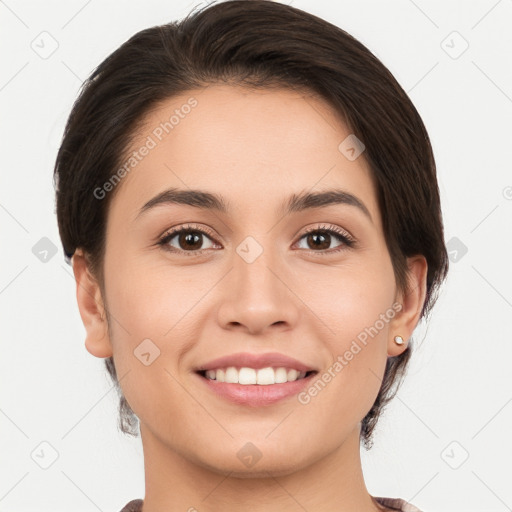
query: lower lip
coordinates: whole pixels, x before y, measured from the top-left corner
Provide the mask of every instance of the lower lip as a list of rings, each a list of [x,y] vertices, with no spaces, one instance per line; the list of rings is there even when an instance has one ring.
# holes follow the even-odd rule
[[[305,387],[310,384],[311,379],[317,374],[313,373],[306,377],[295,381],[269,385],[245,385],[221,382],[197,374],[202,381],[215,393],[237,404],[259,407],[267,405],[271,405],[286,398],[296,395]]]

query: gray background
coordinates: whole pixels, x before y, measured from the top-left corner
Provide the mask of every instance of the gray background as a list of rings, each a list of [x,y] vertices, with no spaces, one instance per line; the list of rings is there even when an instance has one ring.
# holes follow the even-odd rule
[[[446,1],[407,0],[375,1],[294,0],[290,3],[344,28],[371,49],[393,73],[414,102],[429,130],[437,161],[451,271],[428,326],[420,324],[414,338],[415,353],[405,383],[378,426],[373,450],[361,453],[368,490],[375,496],[403,497],[427,512],[512,510],[510,478],[512,407],[511,363],[512,275],[510,264],[512,252],[512,70],[512,0]],[[118,511],[128,500],[144,496],[143,463],[140,440],[124,436],[117,430],[117,399],[102,362],[86,351],[71,269],[64,261],[54,213],[53,166],[65,122],[83,79],[110,53],[138,30],[182,17],[199,2],[85,0],[30,2],[0,0],[2,74],[0,80],[2,186],[0,192],[1,249],[0,306],[2,313],[0,411],[0,511]]]

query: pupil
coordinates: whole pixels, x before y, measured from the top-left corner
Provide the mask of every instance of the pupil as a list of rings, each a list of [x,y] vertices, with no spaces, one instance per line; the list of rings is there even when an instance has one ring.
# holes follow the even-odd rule
[[[317,243],[320,237],[321,239],[322,237],[324,245],[326,245],[328,249],[329,243],[324,242],[327,240],[326,234],[320,233],[321,234],[316,233],[318,234],[314,234],[310,235],[310,239],[311,237],[314,241],[313,245],[317,247],[315,248],[326,248],[324,247],[319,247],[322,246],[322,241],[319,242],[321,243]]]
[[[200,239],[200,235],[197,233],[188,233],[184,235],[181,236],[185,238],[185,246],[189,247],[190,248],[195,248],[194,245],[198,243]]]

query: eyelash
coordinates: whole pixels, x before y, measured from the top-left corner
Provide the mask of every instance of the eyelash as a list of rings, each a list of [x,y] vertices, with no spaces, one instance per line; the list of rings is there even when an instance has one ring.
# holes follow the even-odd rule
[[[198,233],[209,237],[214,240],[214,236],[208,229],[198,228],[192,225],[187,225],[166,232],[159,240],[157,245],[161,246],[166,250],[173,253],[183,253],[187,256],[198,256],[210,249],[202,249],[194,251],[188,251],[172,248],[167,244],[176,236],[183,233]],[[348,248],[351,248],[357,243],[347,232],[335,226],[326,227],[325,225],[307,229],[299,239],[299,241],[311,233],[320,233],[334,235],[343,244],[332,250],[320,250],[322,251],[309,250],[310,253],[317,253],[321,255],[337,253]]]

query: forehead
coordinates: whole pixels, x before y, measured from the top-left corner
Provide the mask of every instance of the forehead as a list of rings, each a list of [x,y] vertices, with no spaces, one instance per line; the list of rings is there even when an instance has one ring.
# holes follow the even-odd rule
[[[342,151],[344,142],[351,134],[337,113],[324,100],[290,89],[255,89],[226,85],[211,85],[202,89],[194,89],[163,101],[146,114],[132,140],[124,162],[130,162],[114,196],[111,208],[120,207],[132,218],[143,204],[156,194],[170,188],[207,190],[227,198],[233,213],[241,207],[276,208],[275,202],[294,192],[340,188],[359,195],[373,215],[378,214],[371,174],[363,157],[352,160]]]

